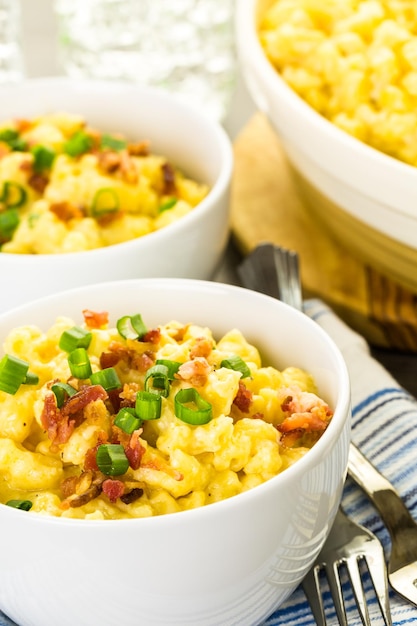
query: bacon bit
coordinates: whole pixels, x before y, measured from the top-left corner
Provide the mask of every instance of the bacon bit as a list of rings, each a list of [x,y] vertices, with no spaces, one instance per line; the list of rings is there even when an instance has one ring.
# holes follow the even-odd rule
[[[161,337],[161,333],[160,329],[156,328],[158,329],[152,329],[147,331],[141,340],[142,342],[149,343],[155,345],[159,344]]]
[[[127,346],[118,342],[111,342],[108,347],[111,354],[113,354],[117,364],[121,361],[123,361],[129,369],[133,369],[142,373],[146,372],[154,363],[156,358],[154,353],[148,350],[142,352],[138,352],[139,349],[143,350],[144,345],[140,342],[128,340],[127,342]],[[111,362],[110,356],[104,356],[105,362]],[[102,355],[109,353],[103,353]]]
[[[93,470],[98,471],[98,466],[96,460],[96,455],[98,447],[98,446],[102,444],[98,444],[95,446],[87,450],[84,460],[84,469],[87,470]]]
[[[287,415],[281,424],[277,425],[277,430],[284,435],[281,441],[286,445],[291,445],[305,433],[321,434],[327,427],[332,416],[332,412],[327,404],[314,393],[304,392],[297,387],[280,390],[280,393],[286,393],[280,407]],[[291,437],[285,437],[287,435],[291,435]]]
[[[44,194],[43,193],[49,182],[49,177],[43,174],[34,173],[29,176],[28,181],[29,186],[31,187],[40,194]]]
[[[121,355],[115,352],[102,352],[99,360],[101,369],[106,369],[110,367],[114,367],[120,360],[121,359]]]
[[[75,493],[76,489],[76,487],[79,477],[75,476],[73,476],[66,478],[61,484],[61,491],[64,497],[65,498],[66,498]]]
[[[98,468],[96,460],[96,456],[98,447],[103,444],[108,442],[108,436],[105,431],[101,431],[98,436],[96,444],[92,447],[87,450],[84,460],[84,470],[87,471],[89,470],[98,471]]]
[[[142,432],[142,428],[133,432],[130,438],[129,445],[125,448],[125,452],[128,459],[130,467],[134,470],[137,470],[140,466],[142,458],[146,450],[144,446],[142,445],[139,437]]]
[[[49,210],[59,219],[64,222],[68,222],[72,219],[78,219],[84,217],[84,212],[77,206],[66,201],[50,204]]]
[[[282,433],[286,433],[295,430],[313,432],[323,432],[326,428],[328,424],[328,420],[326,420],[313,409],[312,412],[299,413],[295,413],[285,419],[281,424],[277,425],[277,429]]]
[[[41,415],[41,424],[46,431],[51,442],[50,450],[54,452],[58,450],[58,445],[67,442],[74,429],[74,420],[69,421],[68,416],[63,417],[60,410],[57,408],[55,395],[51,392],[45,396],[44,406]]]
[[[108,312],[96,312],[86,309],[82,311],[84,318],[86,324],[89,329],[99,329],[104,327],[108,325]]]
[[[23,133],[26,132],[32,128],[34,124],[34,121],[22,118],[23,119],[18,118],[14,120],[16,128],[16,129],[19,133]]]
[[[134,406],[136,401],[136,394],[141,388],[139,384],[134,382],[124,384],[122,392],[120,392],[121,404],[123,406]]]
[[[233,401],[233,403],[238,409],[244,413],[249,413],[249,411],[253,401],[253,393],[249,390],[246,387],[240,380],[239,382],[239,386],[237,394]]]
[[[175,176],[175,172],[173,166],[169,162],[165,162],[161,167],[163,176],[164,187],[163,190],[163,194],[166,195],[174,194],[176,191]]]
[[[132,503],[137,500],[142,496],[144,492],[142,488],[134,488],[129,492],[120,496],[120,500],[125,504],[127,505]]]
[[[190,382],[193,387],[201,387],[205,385],[209,374],[212,368],[204,357],[197,357],[182,364],[179,368],[177,374],[175,374],[175,378]]]
[[[119,168],[121,163],[121,157],[120,153],[109,149],[102,151],[97,154],[98,166],[106,173],[112,173],[116,172]]]
[[[104,494],[108,497],[110,501],[114,503],[120,497],[124,494],[124,483],[119,480],[109,478],[105,480],[102,484],[102,490]]]
[[[288,448],[294,447],[304,434],[304,431],[301,429],[296,429],[282,434],[280,441],[281,445],[282,445]]]
[[[62,416],[73,415],[84,409],[89,404],[98,400],[104,401],[108,398],[108,394],[101,385],[92,385],[83,387],[75,394],[67,399],[62,406],[61,411]]]
[[[33,172],[32,163],[32,161],[28,159],[23,161],[22,161],[19,166],[19,168],[21,171],[28,172]]]
[[[264,414],[260,412],[258,412],[254,414],[250,417],[253,419],[262,419],[263,421],[264,417]]]
[[[190,355],[191,359],[198,357],[203,357],[207,358],[211,354],[213,347],[212,341],[205,337],[197,338],[194,345],[190,351]]]
[[[149,154],[150,147],[150,143],[148,140],[144,140],[144,141],[133,143],[128,144],[127,149],[129,155],[134,156],[148,156]]]
[[[122,178],[126,183],[131,184],[137,184],[139,177],[135,162],[133,161],[128,152],[124,150],[121,154],[120,174]]]

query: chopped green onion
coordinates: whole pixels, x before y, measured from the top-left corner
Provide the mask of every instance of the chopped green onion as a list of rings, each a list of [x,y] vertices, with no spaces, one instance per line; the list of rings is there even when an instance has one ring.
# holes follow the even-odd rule
[[[168,368],[164,365],[155,365],[147,370],[144,383],[145,391],[163,396],[164,397],[168,397],[169,393],[170,385],[168,374]]]
[[[147,333],[147,328],[144,323],[140,314],[136,314],[132,316],[127,315],[117,320],[116,326],[119,333],[124,339],[131,339],[133,340],[140,339]]]
[[[250,370],[248,366],[242,358],[238,355],[233,355],[223,360],[222,359],[220,366],[226,368],[236,371],[241,372],[243,378],[249,377],[251,374]]]
[[[8,180],[3,183],[2,195],[1,193],[0,201],[6,205],[7,209],[13,209],[18,208],[26,202],[27,198],[27,192],[25,188],[20,184],[13,181]]]
[[[124,140],[108,134],[103,134],[101,138],[100,147],[103,149],[108,148],[112,150],[119,151],[125,149],[127,146],[127,142]]]
[[[67,383],[61,382],[57,382],[52,385],[51,389],[54,394],[56,398],[57,407],[60,408],[62,407],[66,399],[76,394],[78,390],[74,388],[74,387]]]
[[[92,339],[92,333],[78,326],[75,326],[71,328],[64,331],[61,336],[59,342],[59,348],[64,351],[71,352],[77,348],[83,348],[88,349]]]
[[[173,197],[162,203],[159,207],[159,211],[160,213],[170,209],[174,207],[177,203],[179,198]]]
[[[182,389],[176,394],[174,402],[175,406],[175,413],[176,417],[189,424],[196,425],[200,425],[208,423],[212,418],[212,405],[202,398],[195,388],[185,388],[187,389]]]
[[[110,367],[91,374],[90,379],[91,384],[100,385],[107,391],[118,389],[122,387],[122,385],[116,371],[113,367]]]
[[[33,168],[36,173],[40,173],[45,170],[50,169],[54,161],[56,154],[53,150],[45,146],[41,145],[35,145],[31,150],[34,158],[33,163]]]
[[[39,376],[36,374],[32,372],[28,372],[23,383],[23,384],[30,385],[34,385],[38,384],[39,380]]]
[[[0,141],[6,143],[12,150],[17,151],[22,151],[26,150],[27,146],[26,142],[20,137],[19,132],[15,129],[4,129],[0,131]]]
[[[76,349],[69,353],[68,357],[68,361],[71,373],[74,377],[81,379],[86,379],[90,377],[92,373],[91,364],[86,349],[81,347]]]
[[[12,355],[7,354],[0,360],[0,390],[12,395],[14,395],[24,382],[26,378],[29,367],[29,363],[18,358]]]
[[[6,505],[14,508],[23,510],[28,511],[32,508],[33,504],[30,500],[25,500],[13,499],[6,502]]]
[[[94,196],[92,203],[91,209],[91,213],[93,217],[100,217],[107,214],[117,212],[119,209],[119,198],[117,193],[114,189],[110,188],[102,188],[97,191]]]
[[[162,402],[161,396],[150,392],[144,391],[139,391],[136,396],[136,402],[135,407],[136,413],[141,420],[150,420],[159,419],[161,414],[161,410]]]
[[[168,372],[167,375],[169,379],[170,380],[174,380],[175,376],[179,369],[182,364],[181,362],[171,360],[167,359],[157,359],[155,364],[158,365],[163,365],[167,368]]]
[[[17,209],[8,209],[0,212],[0,243],[6,242],[10,240],[20,221],[19,214]]]
[[[114,424],[120,428],[126,433],[131,434],[141,426],[142,420],[138,418],[138,417],[134,408],[124,407],[119,410],[114,420]]]
[[[96,454],[96,462],[100,471],[106,475],[116,476],[124,474],[129,467],[129,462],[126,456],[123,446],[120,444],[103,444],[98,447]]]
[[[10,128],[0,129],[0,141],[7,143],[13,141],[19,137],[19,132],[15,129]]]
[[[84,153],[88,152],[92,147],[93,143],[92,138],[83,131],[78,131],[74,133],[64,145],[63,150],[66,154],[72,157],[80,156]]]

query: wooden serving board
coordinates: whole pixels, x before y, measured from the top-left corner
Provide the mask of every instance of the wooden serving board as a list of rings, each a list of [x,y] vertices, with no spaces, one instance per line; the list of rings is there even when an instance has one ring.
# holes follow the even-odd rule
[[[244,255],[260,243],[269,241],[298,251],[300,255],[302,282],[305,297],[319,297],[325,301],[353,328],[365,336],[372,345],[417,353],[417,295],[410,292],[353,256],[316,223],[297,194],[296,186],[278,138],[263,114],[256,113],[239,135],[234,143],[235,163],[231,205],[232,219],[232,235],[238,247]]]

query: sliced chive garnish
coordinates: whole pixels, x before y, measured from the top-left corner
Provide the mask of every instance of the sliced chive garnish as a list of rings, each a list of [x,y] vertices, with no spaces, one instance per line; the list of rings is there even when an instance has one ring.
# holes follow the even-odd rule
[[[134,408],[128,407],[122,407],[117,414],[114,420],[114,424],[120,428],[126,433],[131,434],[141,426],[142,420],[138,417]]]
[[[68,361],[71,373],[75,377],[81,379],[86,379],[90,377],[92,373],[91,365],[87,351],[83,348],[78,348],[69,353],[68,357]]]
[[[100,188],[95,194],[92,202],[91,209],[91,215],[94,217],[100,217],[108,214],[118,212],[120,204],[118,195],[116,191],[112,188]]]
[[[14,232],[19,224],[20,220],[19,213],[16,209],[9,209],[0,212],[0,244],[9,241],[12,237]]]
[[[29,363],[12,355],[6,354],[0,361],[0,390],[12,395],[14,395],[20,387],[25,382],[29,367]]]
[[[103,444],[98,447],[96,454],[96,463],[101,472],[107,475],[115,476],[124,474],[129,467],[129,462],[126,456],[123,446],[120,444]]]
[[[176,395],[174,401],[176,417],[187,423],[194,425],[200,425],[208,423],[212,418],[212,405],[202,398],[195,388],[187,388],[185,389],[181,389]]]
[[[83,348],[88,349],[92,339],[92,333],[78,326],[75,326],[71,328],[64,331],[61,336],[59,342],[59,348],[64,351],[71,352],[78,348]]]
[[[63,149],[64,153],[72,157],[79,156],[87,152],[92,148],[93,142],[90,136],[83,131],[78,131],[74,133],[64,145]]]
[[[155,363],[155,365],[162,365],[166,367],[168,371],[167,374],[169,380],[174,380],[175,376],[179,369],[182,364],[181,362],[171,360],[167,359],[157,359]]]
[[[23,380],[23,384],[28,385],[35,385],[39,383],[39,376],[36,374],[32,372],[28,371],[24,381]]]
[[[121,388],[122,386],[121,382],[116,371],[113,367],[110,367],[105,369],[96,371],[90,375],[90,380],[91,384],[96,385],[100,385],[107,391]]]
[[[6,208],[11,209],[19,208],[26,202],[27,198],[27,192],[25,188],[20,184],[13,181],[8,180],[3,183],[2,193],[0,199],[1,202],[5,204]]]
[[[177,203],[179,198],[173,197],[171,198],[170,198],[164,202],[159,206],[159,211],[160,213],[170,209],[174,207]]]
[[[131,340],[141,339],[147,332],[147,328],[143,321],[141,314],[136,314],[131,316],[127,315],[122,317],[117,320],[116,325],[119,334],[125,339],[133,339]]]
[[[6,505],[11,507],[14,508],[23,510],[28,511],[32,508],[33,504],[30,500],[12,499],[8,501],[7,500]]]
[[[168,374],[168,369],[165,365],[159,364],[160,365],[155,365],[147,370],[144,383],[145,391],[163,396],[164,397],[168,397],[170,388],[170,382]]]
[[[112,150],[119,151],[125,149],[127,146],[127,142],[124,140],[109,134],[103,134],[101,137],[100,148],[104,149],[108,148]]]
[[[67,383],[61,382],[56,382],[51,386],[51,390],[54,394],[56,398],[57,407],[61,408],[66,400],[77,393],[77,389]]]
[[[34,146],[31,150],[33,157],[33,168],[36,173],[41,173],[46,170],[50,169],[54,161],[56,155],[55,151],[45,146],[39,144]]]
[[[242,378],[250,377],[251,373],[249,368],[245,361],[238,355],[233,355],[223,360],[222,359],[220,366],[226,368],[242,373]]]
[[[138,417],[142,420],[150,420],[159,419],[161,414],[161,410],[162,402],[161,396],[154,393],[149,392],[145,391],[139,391],[136,396],[135,410]]]

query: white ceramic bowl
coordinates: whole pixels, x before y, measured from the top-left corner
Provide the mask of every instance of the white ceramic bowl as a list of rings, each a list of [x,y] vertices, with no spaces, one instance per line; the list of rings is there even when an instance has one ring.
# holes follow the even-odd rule
[[[295,171],[302,198],[315,217],[349,249],[358,256],[417,293],[415,266],[417,262],[417,211],[415,197],[417,182],[417,169],[372,148],[346,133],[320,115],[285,83],[267,58],[259,41],[257,29],[260,17],[273,0],[238,0],[236,12],[236,33],[238,53],[243,75],[254,102],[267,116],[278,134],[285,151]]]
[[[181,279],[141,279],[84,287],[31,303],[0,316],[0,340],[16,325],[34,323],[46,330],[61,313],[81,322],[83,308],[110,312],[110,324],[127,311],[139,310],[150,325],[174,319],[210,326],[217,336],[233,328],[239,328],[248,339],[261,349],[264,360],[280,368],[290,365],[305,367],[315,377],[320,393],[334,409],[334,417],[322,437],[310,451],[287,470],[263,484],[229,499],[192,510],[151,518],[110,521],[65,519],[33,514],[0,505],[0,608],[21,626],[57,626],[89,626],[93,624],[133,626],[218,626],[222,624],[253,626],[265,618],[287,598],[303,577],[324,541],[338,506],[346,473],[350,430],[350,396],[347,369],[339,350],[325,332],[305,315],[270,297],[237,287],[211,282]]]
[[[125,83],[84,81],[62,78],[31,79],[18,84],[0,87],[1,115],[2,121],[11,117],[29,118],[41,114],[63,111],[82,115],[93,127],[110,132],[120,131],[132,140],[150,139],[152,152],[164,154],[176,165],[191,177],[206,183],[212,188],[209,194],[191,213],[165,228],[134,240],[108,247],[89,251],[56,255],[28,255],[0,253],[0,312],[27,301],[59,290],[102,281],[128,278],[168,276],[207,279],[211,277],[226,246],[229,230],[229,196],[233,162],[233,155],[230,141],[222,127],[200,111],[170,98],[167,94]]]

